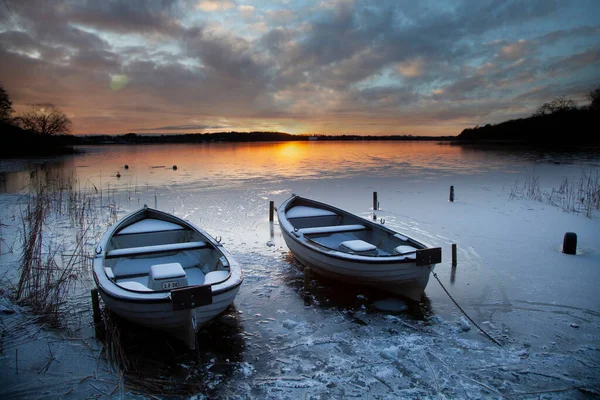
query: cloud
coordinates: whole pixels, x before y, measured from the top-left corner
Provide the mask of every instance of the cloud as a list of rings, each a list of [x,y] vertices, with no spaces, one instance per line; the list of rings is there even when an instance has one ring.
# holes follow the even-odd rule
[[[201,0],[196,4],[196,8],[206,12],[211,12],[226,11],[235,7],[234,1],[226,0]]]
[[[268,10],[266,13],[266,18],[270,21],[274,23],[279,25],[283,25],[297,19],[299,16],[297,12],[287,9],[281,9],[277,10]]]
[[[423,72],[424,62],[422,58],[418,58],[410,60],[403,62],[401,62],[396,65],[396,71],[402,75],[406,77],[411,78],[419,77]]]
[[[0,79],[17,105],[32,101],[53,102],[75,114],[74,131],[98,131],[94,123],[115,129],[120,126],[172,128],[176,131],[205,124],[185,121],[240,121],[256,127],[258,121],[290,121],[297,126],[316,119],[333,128],[338,120],[361,126],[360,119],[380,118],[386,124],[440,120],[464,120],[477,115],[493,118],[518,114],[538,99],[519,97],[535,88],[556,85],[563,95],[599,81],[598,65],[600,40],[600,26],[589,16],[600,7],[589,3],[582,9],[559,1],[534,0],[526,2],[488,0],[446,4],[402,3],[393,0],[369,1],[277,2],[265,7],[261,2],[148,0],[141,6],[136,1],[29,1],[10,3],[22,30],[11,19],[0,19]],[[580,23],[575,16],[588,19]]]
[[[226,126],[212,125],[189,124],[187,125],[176,125],[164,126],[148,128],[134,128],[130,130],[135,131],[180,131],[178,130],[184,131],[195,130],[202,131],[200,130],[222,129],[226,129]]]
[[[248,19],[252,18],[254,16],[255,8],[254,6],[246,5],[241,5],[237,7],[237,8],[240,14],[241,14],[243,18]]]
[[[521,39],[521,40],[502,46],[498,55],[501,58],[507,60],[516,60],[521,58],[525,56],[529,53],[529,46],[527,41]]]

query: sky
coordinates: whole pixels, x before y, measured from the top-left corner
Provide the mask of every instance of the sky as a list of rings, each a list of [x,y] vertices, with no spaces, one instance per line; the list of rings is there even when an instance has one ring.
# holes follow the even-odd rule
[[[55,103],[72,121],[72,134],[108,134],[203,133],[221,131],[277,131],[295,134],[327,134],[456,136],[465,128],[530,116],[542,104],[563,95],[582,105],[589,104],[588,94],[600,85],[600,0],[562,0],[368,1],[340,0],[306,1],[213,0],[83,1],[3,0],[0,4],[0,81],[11,99],[17,115],[30,104]]]

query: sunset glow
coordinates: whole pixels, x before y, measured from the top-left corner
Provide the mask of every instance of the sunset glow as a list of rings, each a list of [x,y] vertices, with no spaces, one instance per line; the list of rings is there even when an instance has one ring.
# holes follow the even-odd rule
[[[444,1],[436,2],[329,0],[316,2],[290,1],[184,0],[131,2],[127,1],[6,1],[0,4],[0,80],[18,113],[31,103],[53,103],[71,117],[73,134],[182,133],[229,131],[281,131],[296,134],[340,134],[456,136],[465,128],[530,116],[539,106],[559,96],[567,96],[580,105],[588,104],[587,94],[600,83],[600,2],[591,0],[560,2],[544,0],[522,1]]]

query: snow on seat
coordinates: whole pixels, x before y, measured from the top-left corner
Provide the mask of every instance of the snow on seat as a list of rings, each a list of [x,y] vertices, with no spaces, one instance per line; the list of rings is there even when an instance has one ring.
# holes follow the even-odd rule
[[[180,264],[175,262],[173,263],[159,264],[151,265],[150,272],[148,279],[148,286],[154,290],[161,290],[172,289],[180,287],[187,286],[188,284],[186,273]]]
[[[403,255],[407,256],[404,258],[416,259],[416,252],[418,249],[414,247],[407,245],[399,245],[401,246],[397,246],[394,250],[394,254],[399,255]]]
[[[338,225],[330,226],[316,227],[302,228],[298,230],[299,233],[306,234],[319,234],[334,233],[354,231],[363,230],[367,228],[363,225],[357,224],[352,224],[350,225]]]
[[[157,253],[173,251],[199,249],[207,247],[207,243],[202,241],[195,242],[189,242],[168,244],[149,246],[145,246],[126,248],[111,250],[106,253],[106,258],[112,258]]]
[[[154,219],[144,219],[126,227],[119,231],[117,235],[121,235],[134,234],[156,232],[168,231],[181,230],[185,228],[180,225],[170,222],[162,220]]]
[[[204,284],[212,284],[221,282],[225,280],[229,277],[229,271],[226,271],[222,270],[220,271],[213,271],[206,274],[205,277]]]
[[[319,208],[310,207],[304,206],[296,206],[286,211],[286,216],[288,219],[295,218],[313,217],[328,216],[334,216],[337,214],[331,211]]]
[[[117,285],[123,288],[128,290],[139,291],[152,291],[152,289],[151,289],[139,282],[135,281],[123,281],[125,282],[121,282],[117,283]]]
[[[185,272],[179,263],[168,263],[166,264],[160,264],[152,265],[150,270],[150,274],[154,279],[158,280],[183,277],[187,274]]]
[[[377,249],[377,246],[373,245],[362,240],[347,240],[344,242],[340,243],[340,247],[346,250],[354,251],[360,253],[367,251],[371,251]]]
[[[377,256],[378,254],[377,247],[370,243],[366,242],[362,240],[348,240],[340,243],[339,249],[344,252],[354,254],[368,256]]]

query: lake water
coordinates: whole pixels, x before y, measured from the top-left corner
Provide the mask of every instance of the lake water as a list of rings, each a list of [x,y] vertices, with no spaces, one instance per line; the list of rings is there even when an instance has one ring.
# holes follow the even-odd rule
[[[74,378],[72,393],[82,396],[98,393],[95,388],[124,395],[138,386],[150,393],[225,395],[261,398],[414,398],[433,397],[464,398],[500,397],[529,392],[540,394],[545,386],[554,390],[544,394],[549,398],[587,398],[599,382],[598,300],[591,282],[565,285],[561,290],[548,292],[551,276],[540,282],[536,276],[547,267],[548,261],[525,261],[530,253],[526,241],[546,248],[556,265],[563,232],[577,229],[583,254],[577,259],[594,279],[597,275],[590,266],[598,260],[599,244],[588,237],[600,233],[597,220],[528,198],[527,189],[538,185],[542,193],[593,174],[600,168],[599,152],[554,153],[519,150],[483,150],[444,143],[369,141],[175,145],[98,146],[82,147],[82,154],[41,161],[7,160],[0,161],[0,197],[4,230],[0,263],[5,279],[10,279],[17,265],[18,251],[5,251],[17,240],[19,205],[31,182],[62,181],[97,198],[96,208],[109,206],[119,217],[146,204],[183,217],[220,239],[241,264],[246,278],[233,308],[199,334],[204,346],[191,355],[174,343],[129,326],[122,331],[123,348],[137,366],[122,375],[107,367],[102,379],[91,373],[97,381],[91,386]],[[419,309],[405,309],[397,299],[374,290],[351,288],[316,277],[306,287],[302,271],[285,246],[277,224],[268,222],[269,201],[278,205],[293,193],[323,201],[368,218],[374,218],[429,245],[443,247],[443,261],[435,269],[441,281],[470,316],[506,346],[500,349],[473,327],[467,331],[460,311],[435,279],[431,279]],[[91,276],[71,297],[79,311],[74,335],[91,344],[89,293]],[[3,376],[5,395],[41,394],[42,385],[22,389],[18,376]],[[591,322],[579,329],[591,354],[584,354],[571,342],[572,320]],[[87,244],[91,252],[106,225],[98,221]],[[458,244],[458,268],[451,268],[451,244]],[[56,366],[54,381],[64,381],[69,373]],[[553,329],[546,329],[564,315],[571,318]],[[569,371],[557,377],[553,370],[558,364]],[[378,192],[379,210],[373,210],[373,192]],[[548,234],[560,220],[554,243]],[[448,202],[450,185],[455,188],[455,202]],[[80,351],[64,350],[70,358]],[[588,367],[596,371],[595,376],[583,371]],[[55,346],[67,346],[55,337]],[[99,341],[91,348],[102,349]]]

